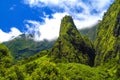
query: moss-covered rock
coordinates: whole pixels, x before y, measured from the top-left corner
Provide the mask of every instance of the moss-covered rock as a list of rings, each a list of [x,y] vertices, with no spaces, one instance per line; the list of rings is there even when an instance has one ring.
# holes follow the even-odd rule
[[[54,61],[57,62],[75,62],[85,64],[91,65],[91,67],[94,63],[92,62],[94,62],[95,52],[93,48],[93,46],[91,42],[88,38],[82,37],[76,27],[71,16],[65,16],[62,20],[60,28],[59,38],[57,40],[55,44],[51,50],[49,54],[49,56],[52,56]]]

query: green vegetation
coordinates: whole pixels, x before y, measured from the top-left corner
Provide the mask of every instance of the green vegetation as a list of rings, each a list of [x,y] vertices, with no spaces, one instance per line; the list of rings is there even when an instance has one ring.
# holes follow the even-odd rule
[[[6,68],[10,67],[11,64],[13,59],[10,53],[10,52],[6,46],[2,44],[0,44],[0,67],[5,67]]]
[[[96,41],[95,40],[96,55],[97,53],[95,63],[96,67],[98,65],[103,65],[104,63],[108,63],[110,61],[117,60],[115,61],[119,62],[120,54],[120,33],[119,35],[120,29],[120,8],[119,3],[120,5],[120,0],[115,0],[115,1],[108,10],[107,13],[105,13],[104,17],[100,24],[99,25],[98,29],[99,27],[99,29]]]
[[[34,37],[31,35],[23,34],[18,37],[10,41],[4,43],[10,50],[12,54],[12,56],[16,59],[14,60],[18,60],[26,58],[35,54],[41,51],[48,49],[52,47],[55,41],[54,40],[52,41],[45,40],[37,42],[38,41],[34,41],[32,38]]]
[[[48,41],[49,40],[38,41],[38,42],[33,40],[33,35],[31,34],[28,35],[27,33],[27,35],[23,34],[14,39],[10,41],[2,43],[4,44],[8,47],[11,52],[13,57],[15,60],[19,60],[30,57],[31,56],[32,56],[37,53],[47,49],[52,48],[54,43],[55,43],[56,40]],[[97,25],[94,26],[90,28],[86,28],[78,31],[80,32],[82,36],[86,36],[87,37],[91,40],[92,40],[93,43],[96,38],[97,26]]]
[[[4,71],[5,74],[1,76],[0,77],[1,80],[117,80],[119,76],[117,78],[115,74],[119,75],[119,70],[118,72],[116,66],[115,67],[111,69],[102,66],[96,67],[91,67],[83,64],[75,63],[57,63],[51,62],[51,58],[48,58],[46,54],[45,56],[42,57],[23,64],[24,63],[20,63],[13,66],[9,68]],[[117,71],[117,73],[115,72]]]
[[[20,60],[16,63],[13,61],[15,56],[12,57],[10,52],[6,46],[2,44],[0,44],[0,80],[120,80],[120,8],[119,3],[120,5],[120,0],[115,0],[115,1],[108,10],[108,11],[104,16],[103,20],[98,24],[98,30],[97,37],[95,41],[95,45],[93,45],[91,41],[86,37],[81,35],[77,29],[76,28],[72,19],[72,17],[68,16],[66,16],[62,19],[59,37],[51,49],[45,48],[44,47],[45,50],[27,58],[24,58]],[[29,47],[29,50],[34,49],[33,51],[37,51],[35,49],[36,46],[32,44],[33,40],[28,40],[28,43],[23,40],[18,41],[20,40],[16,37],[15,44],[17,45],[10,44],[10,43],[6,43],[4,44],[9,45],[9,49],[11,46],[13,51],[13,49],[20,50],[25,49]],[[29,52],[23,50],[22,52],[26,55],[26,52],[28,57]],[[24,47],[23,44],[28,44]],[[17,53],[11,53],[14,54],[19,54]],[[11,43],[14,43],[14,41],[12,42],[11,40]],[[37,46],[38,47],[37,49],[41,47]],[[22,47],[20,46],[22,43]],[[22,39],[24,38],[19,38]],[[96,52],[96,57],[95,55]],[[19,56],[22,57],[24,56]]]
[[[2,75],[3,77],[5,74],[5,72],[6,68],[10,68],[12,66],[13,60],[11,55],[8,49],[5,45],[1,44],[0,45],[0,80]]]
[[[52,48],[54,43],[55,43],[56,40],[49,41],[47,40],[42,41],[38,42],[37,42],[32,39],[32,35],[27,35],[23,34],[18,37],[10,41],[6,42],[3,43],[8,47],[11,52],[13,57],[14,57],[15,60],[19,60],[30,57],[31,56],[32,56],[37,53],[47,49]],[[97,26],[93,26],[92,28],[88,28],[80,30],[78,31],[84,36],[89,37],[89,39],[91,39],[94,43],[94,41],[96,37]]]
[[[62,19],[60,31],[59,35],[60,33],[59,37],[55,43],[55,44],[51,50],[49,54],[49,56],[53,58],[53,61],[58,62],[75,62],[85,64],[89,64],[87,65],[93,66],[94,62],[93,64],[94,61],[95,53],[93,46],[91,42],[88,38],[82,37],[79,33],[75,25],[74,24],[72,17],[68,16],[66,16]]]
[[[97,34],[98,22],[97,24],[89,28],[80,29],[79,31],[81,34],[82,35],[87,37],[93,42],[94,42],[97,36]],[[99,23],[100,23],[100,22],[99,21]]]

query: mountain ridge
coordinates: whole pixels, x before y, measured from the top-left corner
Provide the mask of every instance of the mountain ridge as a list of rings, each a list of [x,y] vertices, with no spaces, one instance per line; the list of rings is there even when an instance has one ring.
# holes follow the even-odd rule
[[[23,59],[33,55],[41,51],[51,48],[54,43],[54,40],[52,41],[45,40],[41,41],[37,42],[39,41],[34,41],[33,39],[33,35],[31,34],[27,35],[29,34],[23,34],[19,36],[12,40],[8,42],[4,42],[3,44],[4,44],[9,48],[12,53],[12,56],[16,59],[14,60],[19,60],[23,58]]]
[[[119,0],[115,0],[115,1],[108,10],[105,14],[103,19],[101,23],[99,24],[97,36],[95,43],[96,53],[97,54],[96,57],[95,63],[96,67],[98,65],[102,65],[107,62],[109,61],[113,61],[113,59],[117,61],[119,61],[120,55],[119,57],[120,51],[120,37],[119,33],[120,29],[120,5],[119,7],[120,2]]]

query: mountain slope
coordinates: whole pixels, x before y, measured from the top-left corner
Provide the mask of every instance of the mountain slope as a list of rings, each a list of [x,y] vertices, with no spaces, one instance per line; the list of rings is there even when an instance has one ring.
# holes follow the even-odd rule
[[[88,37],[92,42],[94,42],[97,36],[97,32],[98,24],[95,25],[89,28],[81,29],[78,31],[82,34],[81,35]]]
[[[59,62],[75,62],[80,63],[87,64],[92,66],[94,63],[93,64],[94,60],[95,54],[93,46],[91,42],[88,38],[84,37],[84,38],[80,35],[75,25],[74,24],[72,17],[68,16],[65,16],[62,20],[60,28],[59,38],[58,38],[49,54],[49,56],[52,56],[54,60],[54,61]]]
[[[13,59],[10,53],[10,52],[6,46],[2,44],[0,44],[0,76],[0,80],[2,80],[4,79],[1,79],[1,76],[4,76],[5,73],[4,73],[6,69],[11,67],[13,62]]]
[[[53,43],[54,44],[56,40],[52,40],[52,41],[45,40],[37,42],[32,39],[33,37],[33,36],[29,34],[30,35],[26,34],[28,35],[23,34],[14,39],[10,41],[6,42],[3,43],[10,49],[10,50],[14,58],[17,60],[21,59],[26,58],[35,54],[39,52],[53,47]],[[88,28],[80,30],[78,31],[84,36],[90,37],[88,38],[91,39],[93,42],[95,40],[96,36],[97,26],[95,26],[91,28]]]
[[[32,35],[23,34],[14,39],[10,41],[4,43],[10,50],[13,56],[16,60],[24,58],[26,58],[35,54],[41,51],[48,49],[52,47],[55,41],[53,40],[54,41],[50,41],[46,40],[37,42],[32,39]]]
[[[23,34],[14,39],[10,41],[6,42],[3,43],[10,49],[10,50],[14,58],[17,60],[21,59],[26,58],[35,54],[39,52],[53,47],[53,43],[54,44],[56,40],[52,40],[52,41],[45,40],[37,42],[32,39],[33,37],[33,36],[29,34],[30,35],[26,34],[28,35]],[[96,36],[97,26],[95,26],[91,28],[88,28],[80,30],[78,31],[84,36],[90,37],[88,38],[91,39],[93,42],[95,40]]]
[[[2,44],[0,44],[0,68],[3,67],[5,68],[10,66],[12,62],[13,59],[10,52],[6,46]]]
[[[95,42],[96,51],[97,55],[96,56],[95,63],[96,67],[98,65],[103,65],[105,63],[109,63],[107,62],[115,63],[112,61],[116,61],[114,62],[117,63],[115,62],[120,63],[120,0],[115,0],[115,1],[108,10],[107,13],[106,12],[102,21],[99,25],[98,33],[97,38]]]

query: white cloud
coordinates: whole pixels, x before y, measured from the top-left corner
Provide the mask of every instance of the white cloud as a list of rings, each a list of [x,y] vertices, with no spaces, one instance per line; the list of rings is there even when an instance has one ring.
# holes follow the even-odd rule
[[[43,7],[48,7],[54,11],[56,12],[52,14],[53,18],[51,19],[49,19],[46,15],[46,18],[44,18],[45,23],[41,23],[37,21],[28,20],[28,23],[31,23],[32,25],[27,24],[28,29],[33,31],[36,35],[35,40],[41,40],[46,39],[51,40],[58,37],[59,34],[60,22],[62,18],[65,14],[71,15],[73,18],[77,28],[80,29],[88,27],[90,27],[98,22],[98,20],[101,20],[103,15],[104,15],[104,13],[110,5],[114,0],[85,0],[87,1],[79,0],[24,0],[25,4],[28,4],[31,8],[34,7],[42,8]],[[60,9],[63,9],[64,11],[60,13],[58,10]],[[93,10],[97,11],[97,12],[93,14],[92,12],[95,11]],[[38,37],[37,33],[41,34]]]
[[[82,0],[24,0],[24,3],[27,4],[32,7],[43,7],[41,6],[55,7],[57,6],[59,8],[64,8],[65,10],[69,9],[70,11],[71,8],[75,9],[75,6],[86,8],[93,9],[93,8],[97,10],[99,10],[104,9],[107,5],[107,7],[115,0],[103,0],[105,1],[101,0],[86,0],[85,2]]]
[[[54,14],[52,19],[50,19],[47,17],[43,20],[45,20],[45,23],[41,23],[36,21],[28,20],[27,21],[26,27],[28,28],[28,32],[31,31],[29,32],[34,32],[35,35],[34,38],[36,41],[43,40],[45,39],[52,40],[57,38],[59,34],[60,23],[62,18],[64,18],[62,17],[68,14],[66,13],[58,13]],[[31,24],[33,25],[28,25]]]
[[[59,11],[59,8],[64,10],[63,14],[64,13],[67,13],[71,15],[74,19],[80,20],[80,22],[83,22],[78,24],[81,24],[80,26],[77,26],[78,28],[81,27],[79,28],[89,27],[89,25],[92,26],[90,25],[94,23],[94,24],[98,21],[96,20],[102,19],[102,17],[104,13],[107,9],[109,6],[114,0],[103,0],[105,1],[101,0],[88,0],[84,1],[80,0],[24,0],[25,3],[32,7],[40,7],[38,8],[45,6],[50,7],[54,12],[56,9],[56,14],[58,9]],[[97,11],[100,13],[96,13],[92,14],[93,10]],[[90,22],[86,24],[85,26],[84,22],[85,24],[87,20],[88,21]],[[82,24],[84,24],[83,26]]]
[[[37,21],[27,20],[26,26],[28,30],[28,33],[34,33],[34,40],[36,41],[45,40],[43,39],[51,40],[56,39],[59,35],[60,26],[61,20],[65,15],[70,15],[67,13],[56,13],[52,15],[54,16],[52,17],[54,18],[50,19],[47,17],[43,20],[45,20],[45,23],[41,23]],[[77,28],[82,29],[83,27],[80,26],[86,26],[84,28],[90,26],[94,25],[94,24],[98,22],[96,21],[100,18],[96,16],[87,17],[84,15],[81,16],[85,17],[85,20],[82,20],[74,19],[75,24]],[[82,15],[77,15],[80,16]]]
[[[52,10],[56,12],[52,14],[53,18],[49,19],[47,14],[46,17],[42,19],[46,22],[42,23],[38,21],[30,20],[26,20],[26,26],[28,30],[26,33],[34,33],[34,39],[37,41],[46,39],[51,40],[57,38],[59,34],[60,24],[62,18],[67,14],[72,16],[76,25],[78,29],[80,29],[92,26],[93,25],[99,20],[103,18],[102,17],[104,13],[107,9],[109,6],[114,0],[86,0],[85,2],[82,0],[24,0],[24,3],[29,5],[31,8],[36,7],[40,8],[44,7],[48,7],[52,9]],[[19,35],[22,34],[17,28],[13,27],[10,32],[7,33],[3,31],[0,28],[0,43],[6,41],[12,40],[13,39]],[[92,14],[90,13],[94,10],[95,10],[99,12],[100,13],[96,13]],[[10,7],[10,10],[14,10],[14,9],[16,5],[12,5],[14,6]],[[60,9],[61,9],[65,10],[62,12],[56,11]]]
[[[66,11],[64,12],[69,12],[70,13],[74,11],[76,11],[76,7],[77,9],[81,7],[82,8],[86,10],[90,9],[89,8],[87,5],[80,0],[24,0],[24,3],[29,5],[31,7],[41,7],[45,6],[49,7],[54,10],[55,9],[59,10],[57,9],[61,8],[59,9],[63,9]],[[56,9],[56,7],[57,7],[57,8]]]
[[[17,28],[13,27],[12,29],[11,27],[11,31],[7,33],[3,31],[0,29],[0,43],[11,40],[20,35],[21,34],[22,34]]]
[[[77,28],[80,29],[88,27],[91,27],[97,23],[99,22],[97,21],[101,19],[101,17],[94,16],[90,16],[88,15],[83,19],[85,20],[79,20],[75,19],[74,21],[76,25]]]
[[[102,10],[107,8],[105,7],[107,7],[115,0],[103,0],[105,1],[101,0],[91,0],[92,4],[92,7],[95,8],[97,9],[95,10]]]

